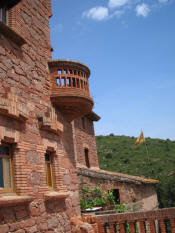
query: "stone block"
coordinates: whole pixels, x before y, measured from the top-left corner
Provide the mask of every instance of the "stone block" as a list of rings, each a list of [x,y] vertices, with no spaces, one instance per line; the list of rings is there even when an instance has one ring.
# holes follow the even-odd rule
[[[47,220],[48,228],[49,230],[53,229],[57,227],[59,223],[57,217],[53,217],[55,216],[51,217],[51,218]]]
[[[9,228],[7,224],[3,225],[0,225],[0,233],[8,233],[9,232]]]

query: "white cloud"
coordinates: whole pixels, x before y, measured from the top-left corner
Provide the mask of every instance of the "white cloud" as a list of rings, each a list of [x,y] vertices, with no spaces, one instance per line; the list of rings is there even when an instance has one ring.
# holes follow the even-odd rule
[[[139,16],[147,17],[150,11],[150,9],[148,5],[144,3],[141,4],[136,6],[136,15]]]
[[[167,0],[159,0],[160,3],[167,3],[169,1]]]
[[[109,3],[108,4],[110,8],[115,8],[120,7],[125,5],[130,1],[128,0],[109,0]]]
[[[91,18],[91,19],[100,21],[103,20],[107,19],[109,15],[109,13],[108,8],[100,6],[92,8],[87,11],[83,13],[83,17]]]
[[[124,14],[124,11],[122,10],[117,10],[110,16],[111,18],[116,16],[116,17],[120,18],[118,17],[122,17],[120,16]]]

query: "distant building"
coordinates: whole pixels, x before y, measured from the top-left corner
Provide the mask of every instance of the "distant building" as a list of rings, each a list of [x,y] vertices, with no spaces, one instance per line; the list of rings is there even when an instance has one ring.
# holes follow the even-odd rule
[[[138,202],[138,209],[152,209],[157,208],[157,196],[153,185],[156,181],[115,173],[107,172],[99,169],[94,133],[93,122],[99,120],[99,116],[92,112],[93,100],[90,96],[88,80],[90,73],[90,69],[80,62],[64,60],[52,60],[50,38],[49,19],[52,14],[50,0],[0,0],[0,7],[0,232],[32,233],[39,232],[43,233],[72,232],[70,221],[72,217],[76,217],[81,215],[79,203],[79,192],[83,185],[95,186],[100,183],[106,191],[113,189],[116,196],[124,203]]]

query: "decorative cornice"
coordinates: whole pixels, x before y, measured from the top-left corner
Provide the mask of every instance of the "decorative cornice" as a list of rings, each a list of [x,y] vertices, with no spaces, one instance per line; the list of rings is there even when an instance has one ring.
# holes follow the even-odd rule
[[[4,115],[10,118],[13,118],[20,121],[26,121],[28,117],[28,110],[25,105],[20,103],[17,96],[13,92],[9,93],[8,94],[7,98],[0,98],[0,115]]]
[[[26,42],[23,37],[21,37],[18,33],[13,30],[8,26],[5,24],[1,22],[0,23],[0,33],[1,33],[6,37],[15,43],[19,46],[21,46],[26,43]]]
[[[102,118],[96,114],[96,113],[92,111],[93,112],[91,112],[84,117],[86,117],[93,121],[98,121]]]
[[[57,120],[57,115],[54,108],[53,107],[49,107],[51,108],[48,108],[43,117],[40,117],[38,118],[39,122],[40,129],[52,132],[53,133],[60,135],[63,131],[63,124]]]

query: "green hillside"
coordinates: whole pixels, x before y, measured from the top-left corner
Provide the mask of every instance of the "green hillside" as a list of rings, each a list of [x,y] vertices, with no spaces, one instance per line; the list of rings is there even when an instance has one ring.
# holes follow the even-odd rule
[[[135,148],[134,144],[137,138],[125,136],[114,136],[112,133],[108,136],[96,136],[97,147],[99,160],[100,168],[106,170],[119,172],[134,175],[148,177],[160,180],[160,184],[157,185],[157,190],[159,198],[160,207],[168,207],[175,206],[175,148],[175,141],[168,140],[146,138],[146,142],[149,153],[151,169],[148,165],[148,160],[146,150],[144,143]]]

